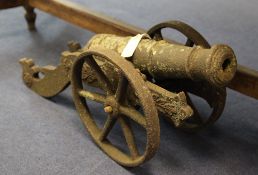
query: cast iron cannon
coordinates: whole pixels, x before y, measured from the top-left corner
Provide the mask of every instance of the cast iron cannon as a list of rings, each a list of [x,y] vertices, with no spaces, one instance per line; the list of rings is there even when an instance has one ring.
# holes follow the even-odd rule
[[[176,127],[191,130],[195,130],[214,123],[220,116],[224,107],[226,95],[225,87],[234,76],[237,64],[235,56],[231,48],[225,45],[215,45],[210,48],[209,44],[199,33],[189,26],[181,22],[162,23],[149,30],[149,38],[142,38],[137,45],[136,49],[131,57],[125,58],[120,56],[130,41],[131,37],[122,37],[114,35],[100,34],[93,37],[82,49],[79,43],[69,42],[69,51],[62,52],[61,63],[58,67],[50,66],[40,67],[35,65],[31,59],[24,58],[19,61],[23,67],[23,79],[26,85],[41,96],[50,97],[57,95],[71,83],[74,103],[82,121],[97,145],[114,160],[123,166],[136,166],[152,158],[159,145],[160,131],[158,113],[165,118]],[[179,30],[188,37],[186,45],[171,43],[163,40],[160,30],[165,27],[170,27]],[[213,109],[212,113],[206,120],[201,117],[191,100],[188,91],[206,100]],[[115,145],[113,141],[109,139],[109,134],[115,123],[119,123],[128,147],[128,151]],[[98,124],[99,117],[93,114],[87,104],[89,100],[100,103],[105,116],[105,123]],[[144,132],[146,136],[145,144],[142,150],[139,149],[134,136],[132,122],[136,123]]]

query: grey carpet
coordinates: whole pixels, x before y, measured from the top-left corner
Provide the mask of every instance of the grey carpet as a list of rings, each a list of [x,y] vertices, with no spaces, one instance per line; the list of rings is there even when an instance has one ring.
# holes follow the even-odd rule
[[[243,174],[258,174],[258,101],[229,90],[226,108],[221,118],[215,125],[196,134],[188,134],[173,128],[161,119],[161,144],[159,150],[154,158],[140,167],[129,169],[120,166],[107,157],[100,149],[96,147],[80,121],[72,100],[70,88],[53,99],[48,100],[38,96],[23,85],[21,78],[21,69],[18,63],[19,58],[26,57],[33,58],[37,64],[44,65],[51,64],[58,65],[60,53],[66,49],[66,43],[71,40],[76,40],[82,43],[86,43],[93,33],[83,30],[42,12],[37,11],[38,16],[37,25],[38,31],[31,33],[27,31],[23,16],[24,12],[22,8],[0,11],[0,157],[0,174],[6,175],[19,174],[25,175],[44,174],[130,174]],[[212,43],[227,43],[235,50],[239,63],[258,69],[258,63],[257,58],[258,48],[258,4],[256,0],[243,1],[239,0],[217,1],[171,1],[167,0],[153,1],[132,1],[128,0],[120,1],[113,0],[103,1],[99,0],[91,1],[75,0],[90,8],[146,29],[158,22],[171,19],[179,19],[192,25],[202,33]],[[177,35],[175,37],[181,40],[182,36]]]

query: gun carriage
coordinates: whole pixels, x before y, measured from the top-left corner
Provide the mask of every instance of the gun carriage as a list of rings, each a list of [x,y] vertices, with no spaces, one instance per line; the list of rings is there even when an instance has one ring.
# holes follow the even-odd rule
[[[159,144],[160,130],[158,115],[163,116],[176,127],[192,130],[197,129],[211,124],[218,119],[224,107],[226,94],[225,86],[233,77],[235,73],[237,64],[235,56],[231,48],[225,45],[216,45],[209,48],[198,45],[194,47],[172,44],[164,40],[158,39],[145,38],[140,41],[134,53],[131,57],[125,58],[121,56],[122,52],[126,47],[132,37],[124,37],[108,34],[101,34],[94,36],[82,49],[79,43],[73,42],[69,43],[69,50],[62,53],[60,66],[55,67],[51,66],[41,67],[35,66],[31,59],[23,58],[20,62],[23,67],[23,78],[26,85],[40,95],[46,97],[51,97],[63,91],[71,82],[74,102],[84,124],[97,145],[113,159],[124,166],[136,166],[151,158],[157,150]],[[108,135],[116,122],[119,123],[123,131],[130,153],[126,154],[115,146],[112,142],[108,140]],[[213,109],[212,113],[206,121],[201,117],[188,96],[187,91],[197,95],[205,99]],[[99,127],[95,121],[97,117],[92,115],[85,99],[95,101],[103,105],[103,110],[108,113],[103,126]],[[139,153],[138,149],[134,140],[134,136],[130,122],[134,122],[141,126],[146,131],[146,144],[144,153]],[[103,92],[94,92],[87,88],[84,84],[99,88]],[[165,82],[171,81],[175,84],[170,88],[166,88]],[[178,25],[182,25],[192,29],[187,25],[181,22],[170,22]],[[181,87],[177,87],[177,81],[181,81]],[[156,35],[150,29],[150,35]],[[38,74],[43,74],[43,77]]]
[[[225,45],[218,45],[210,46],[204,37],[189,25],[179,21],[171,21],[158,24],[151,28],[147,33],[149,37],[140,40],[132,56],[126,58],[121,55],[131,39],[131,35],[145,32],[140,29],[133,28],[87,12],[82,12],[81,9],[69,3],[62,3],[58,0],[48,2],[40,0],[28,1],[15,1],[16,4],[0,7],[4,8],[23,5],[27,11],[26,16],[30,30],[35,29],[34,23],[36,16],[33,11],[34,7],[48,12],[66,20],[99,33],[109,33],[96,35],[82,48],[79,43],[73,42],[68,43],[69,50],[61,53],[61,63],[57,66],[46,66],[42,67],[35,65],[32,59],[24,58],[20,60],[23,70],[23,80],[26,85],[41,96],[49,98],[59,94],[71,83],[74,103],[82,121],[97,145],[114,160],[123,166],[137,166],[152,158],[158,148],[160,136],[159,116],[163,117],[175,127],[189,131],[195,131],[212,124],[220,117],[225,105],[226,95],[226,88],[234,77],[233,88],[242,92],[243,87],[239,86],[234,78],[235,73],[251,77],[247,80],[254,83],[256,75],[237,68],[237,63],[234,53],[230,47]],[[115,123],[119,123],[128,146],[128,153],[115,146],[108,138],[109,133],[112,129]],[[186,36],[187,42],[183,44],[167,41],[163,38],[161,30],[168,27],[177,30]],[[208,117],[201,116],[191,99],[189,92],[204,99],[213,110]],[[96,122],[97,116],[92,115],[87,104],[87,99],[101,104],[106,116],[104,123],[100,128]],[[138,150],[134,137],[132,122],[140,126],[146,134],[145,146],[143,151]],[[78,16],[77,20],[70,19],[53,9],[63,8]],[[96,21],[96,27],[87,22],[81,23],[84,16]],[[254,85],[246,94],[257,98]],[[91,87],[96,88],[93,92]]]

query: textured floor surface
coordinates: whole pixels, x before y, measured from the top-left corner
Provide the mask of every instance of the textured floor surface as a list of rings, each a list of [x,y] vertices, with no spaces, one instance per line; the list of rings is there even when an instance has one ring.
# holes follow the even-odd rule
[[[39,31],[31,33],[27,31],[23,16],[24,12],[22,8],[0,11],[0,175],[57,174],[104,174],[164,174],[257,174],[258,170],[258,101],[244,96],[232,91],[228,91],[228,98],[226,108],[220,120],[213,126],[196,134],[188,134],[175,129],[161,120],[161,144],[159,150],[154,158],[140,167],[129,169],[120,166],[110,159],[96,147],[80,121],[71,97],[70,88],[55,98],[48,100],[40,97],[25,87],[21,80],[21,69],[17,61],[23,57],[33,58],[37,64],[44,65],[51,64],[56,65],[59,61],[59,54],[66,49],[66,43],[71,40],[76,40],[84,44],[94,34],[83,30],[42,12],[38,11],[37,27]],[[154,24],[165,20],[174,19],[182,20],[192,25],[202,33],[212,43],[222,43],[229,44],[234,50],[240,63],[258,70],[258,62],[257,58],[258,50],[258,4],[257,0],[243,1],[238,0],[220,1],[188,1],[180,2],[166,0],[154,1],[145,0],[140,2],[127,0],[121,1],[111,0],[103,1],[99,0],[91,1],[75,0],[90,8],[146,29]]]

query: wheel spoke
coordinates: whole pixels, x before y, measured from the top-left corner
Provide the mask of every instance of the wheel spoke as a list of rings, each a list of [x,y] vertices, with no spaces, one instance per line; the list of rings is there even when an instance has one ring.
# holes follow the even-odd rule
[[[120,113],[128,117],[133,120],[144,128],[146,128],[146,120],[144,116],[139,112],[135,109],[128,107],[120,105],[119,109]]]
[[[100,141],[103,141],[107,136],[113,127],[117,119],[118,118],[111,117],[113,116],[108,115],[107,119],[105,123],[102,131],[99,138]]]
[[[126,98],[123,97],[125,97],[128,84],[128,82],[126,78],[121,74],[119,76],[119,80],[117,88],[115,95],[115,97],[118,102],[120,102]]]
[[[101,87],[110,94],[113,94],[112,86],[109,80],[102,70],[101,69],[100,67],[96,62],[93,57],[86,59],[87,64],[94,70],[96,77],[98,80]]]
[[[128,146],[130,153],[133,158],[137,158],[139,155],[139,153],[135,142],[135,138],[130,124],[129,121],[125,120],[127,119],[125,118],[120,117],[118,120],[120,124],[124,134],[126,142]]]
[[[79,90],[78,93],[80,96],[91,100],[94,101],[101,103],[104,103],[105,101],[105,96],[102,95],[97,93],[87,91],[83,90]]]

